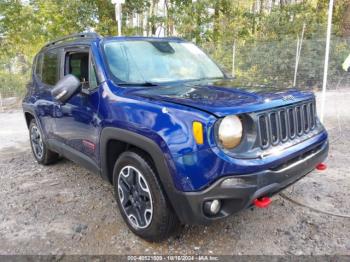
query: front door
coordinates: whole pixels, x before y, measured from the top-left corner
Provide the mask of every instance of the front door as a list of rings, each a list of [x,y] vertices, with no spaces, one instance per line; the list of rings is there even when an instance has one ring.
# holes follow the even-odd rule
[[[93,160],[97,163],[98,148],[97,145],[100,131],[98,127],[99,119],[98,109],[99,101],[99,92],[95,70],[89,47],[65,48],[62,53],[61,66],[62,70],[61,77],[68,74],[76,76],[81,81],[81,91],[70,99],[64,104],[57,104],[54,130],[55,138],[70,148],[76,153],[82,153]]]

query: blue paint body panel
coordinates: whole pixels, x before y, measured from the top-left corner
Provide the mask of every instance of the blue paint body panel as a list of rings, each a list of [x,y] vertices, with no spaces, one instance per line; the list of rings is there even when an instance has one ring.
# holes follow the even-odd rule
[[[176,190],[189,192],[202,190],[224,176],[243,175],[262,171],[279,165],[327,140],[327,134],[325,130],[314,136],[302,142],[281,151],[263,158],[247,159],[241,159],[232,157],[219,147],[214,135],[215,126],[216,122],[227,115],[257,112],[273,108],[285,106],[315,98],[312,93],[295,89],[277,90],[272,88],[262,87],[249,88],[241,85],[235,80],[230,79],[169,83],[165,85],[145,87],[140,86],[126,87],[119,86],[114,82],[108,72],[101,45],[105,42],[111,40],[118,40],[122,41],[148,38],[119,38],[96,39],[82,43],[74,43],[74,45],[88,45],[95,64],[100,84],[97,90],[89,94],[80,93],[76,95],[63,105],[52,99],[50,92],[50,88],[41,83],[33,73],[33,87],[24,99],[23,106],[26,112],[33,112],[38,120],[46,138],[59,141],[83,153],[94,162],[97,166],[101,168],[100,136],[103,129],[107,127],[116,127],[134,132],[152,140],[160,147],[165,157]],[[200,145],[196,144],[192,132],[192,121],[198,121],[202,123],[204,128],[204,143]],[[293,95],[294,101],[285,101],[285,97]],[[95,150],[87,146],[87,141],[95,146]],[[180,39],[174,39],[170,41],[184,41]],[[155,40],[162,41],[161,37]]]

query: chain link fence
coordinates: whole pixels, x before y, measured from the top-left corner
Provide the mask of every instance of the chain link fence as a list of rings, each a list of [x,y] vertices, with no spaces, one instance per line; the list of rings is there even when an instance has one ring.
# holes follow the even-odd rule
[[[237,42],[233,45],[215,45],[211,42],[202,44],[202,48],[229,74],[233,72],[238,81],[243,85],[261,85],[281,87],[292,87],[295,80],[297,87],[304,89],[319,90],[322,86],[324,65],[325,45],[325,38],[309,39],[303,39],[301,46],[297,74],[294,80],[297,55],[297,50],[298,40],[287,37],[279,41],[273,41]],[[0,70],[0,111],[4,111],[8,109],[18,108],[26,89],[26,84],[29,80],[30,72],[30,67],[26,71],[6,70]],[[342,68],[342,64],[346,58],[350,55],[350,38],[341,38],[332,36],[331,47],[328,75],[328,82],[327,89],[350,88],[350,72],[345,72]]]
[[[326,42],[324,38],[314,39],[303,39],[301,45],[299,61],[297,68],[296,80],[294,80],[297,56],[297,51],[298,39],[286,38],[279,41],[259,41],[247,43],[236,42],[232,45],[216,46],[211,43],[203,44],[202,48],[208,52],[224,69],[227,73],[233,73],[236,78],[244,85],[263,85],[281,87],[292,87],[296,81],[295,86],[304,89],[318,89],[322,87],[325,52],[325,46]],[[346,72],[341,68],[344,61],[350,54],[350,38],[345,38],[333,37],[331,43],[331,47],[328,74],[328,83],[327,88],[333,89],[337,86],[350,87],[350,73]]]
[[[0,112],[15,109],[20,107],[22,99],[25,93],[26,89],[26,85],[29,80],[29,73],[17,73],[2,71],[0,74]]]

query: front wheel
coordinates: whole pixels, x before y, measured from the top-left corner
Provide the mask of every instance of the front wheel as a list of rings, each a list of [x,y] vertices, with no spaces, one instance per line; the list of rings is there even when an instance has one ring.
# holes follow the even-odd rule
[[[122,217],[132,231],[137,235],[149,241],[160,241],[166,239],[176,231],[179,227],[179,222],[169,203],[164,194],[154,170],[153,164],[148,159],[144,153],[136,151],[127,151],[120,156],[115,164],[113,176],[115,195]]]

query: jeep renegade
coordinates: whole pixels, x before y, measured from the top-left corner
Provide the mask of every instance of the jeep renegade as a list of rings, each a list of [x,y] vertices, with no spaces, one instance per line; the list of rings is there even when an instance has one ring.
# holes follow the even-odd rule
[[[116,199],[121,215],[132,232],[149,241],[160,241],[167,238],[182,224],[206,224],[228,216],[255,204],[262,206],[268,204],[269,198],[307,174],[326,158],[328,151],[327,133],[317,117],[314,93],[293,88],[281,90],[265,87],[248,87],[227,76],[203,51],[191,43],[179,38],[127,37],[102,37],[94,33],[83,33],[68,36],[46,44],[36,56],[34,60],[31,80],[22,105],[29,130],[32,153],[39,164],[53,164],[61,155],[100,175],[113,184]]]

